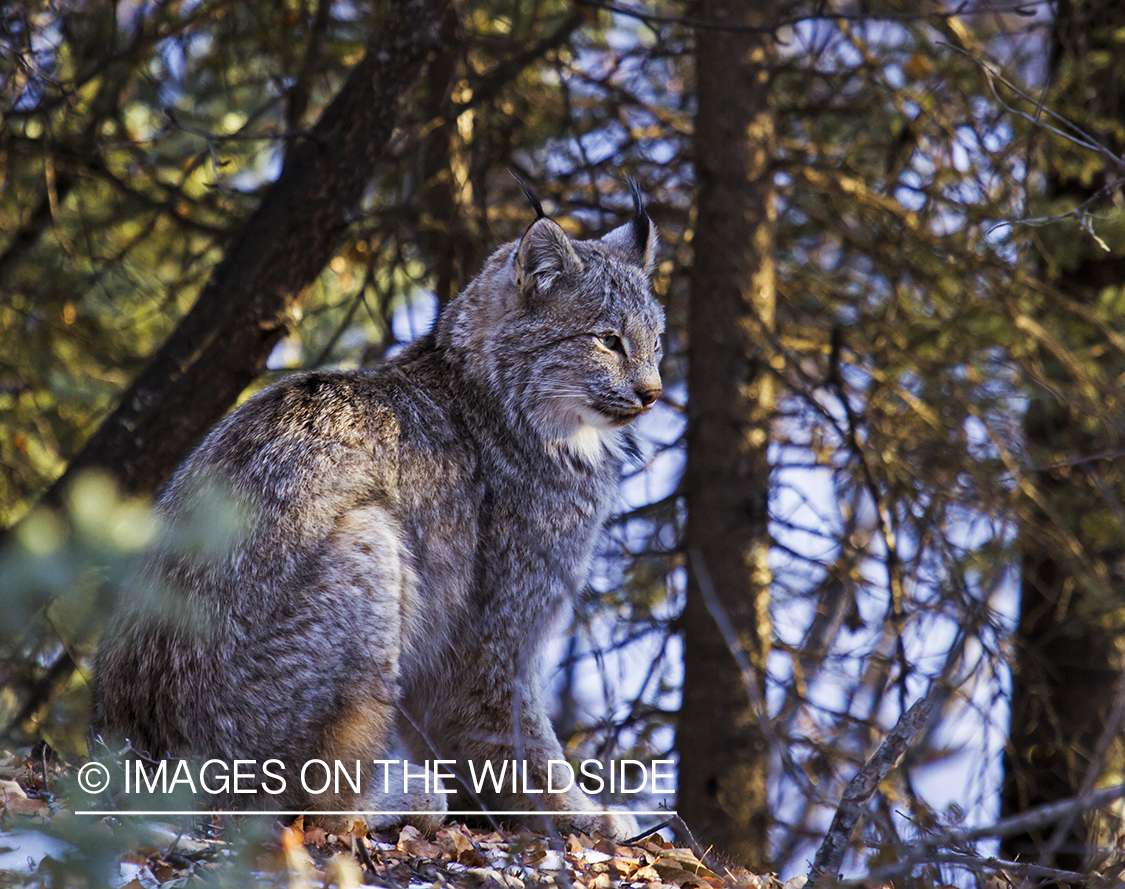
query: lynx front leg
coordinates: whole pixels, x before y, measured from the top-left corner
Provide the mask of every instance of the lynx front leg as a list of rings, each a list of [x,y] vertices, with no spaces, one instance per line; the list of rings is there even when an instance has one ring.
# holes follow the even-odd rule
[[[559,793],[559,766],[566,757],[553,730],[540,694],[528,683],[494,673],[481,681],[468,682],[464,674],[457,685],[462,696],[442,699],[424,713],[410,712],[408,725],[400,725],[400,734],[407,740],[415,757],[439,755],[456,762],[455,770],[463,787],[449,804],[458,809],[476,810],[483,804],[488,810],[528,812],[522,820],[530,824],[548,816],[560,831],[576,830],[624,839],[640,833],[634,817],[626,812],[609,812],[574,785]]]
[[[539,811],[553,820],[557,828],[563,831],[574,829],[587,834],[598,833],[622,841],[640,832],[635,817],[625,811],[609,811],[605,805],[587,795],[575,783],[562,792],[550,792],[560,787],[560,764],[565,762],[565,754],[550,723],[546,708],[537,690],[513,697],[510,719],[512,740],[510,744],[501,744],[495,752],[509,756],[518,766],[517,793],[511,795],[512,808]]]

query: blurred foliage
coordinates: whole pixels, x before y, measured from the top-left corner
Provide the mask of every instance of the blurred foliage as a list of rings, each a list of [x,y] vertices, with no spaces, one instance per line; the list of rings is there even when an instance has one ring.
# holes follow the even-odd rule
[[[55,688],[50,672],[42,673],[48,653],[85,666],[116,590],[124,583],[134,563],[154,540],[159,525],[148,503],[119,496],[111,478],[93,473],[80,476],[66,495],[67,507],[62,513],[43,508],[34,511],[19,526],[0,554],[0,581],[5,619],[0,628],[0,669],[7,680],[0,690],[0,721],[8,727],[20,711],[23,701],[15,690],[36,678],[45,685],[39,691],[49,702],[49,712],[42,715],[37,735],[56,749],[70,755],[86,752],[85,736],[89,727],[89,667],[61,675]],[[54,644],[45,652],[41,646],[45,638]]]
[[[852,772],[910,700],[934,685],[942,713],[873,802],[856,849],[893,864],[926,829],[994,816],[1007,703],[1018,566],[1016,527],[1029,528],[1041,547],[1070,552],[1081,585],[1103,586],[1116,604],[1121,531],[1120,356],[1125,346],[1121,278],[1104,282],[1090,302],[1061,287],[1100,238],[1116,257],[1125,246],[1118,174],[1104,155],[1046,128],[1034,105],[988,73],[995,70],[1037,99],[1044,88],[1049,22],[1046,3],[989,12],[973,4],[905,12],[903,3],[816,3],[793,0],[779,29],[777,186],[778,330],[769,358],[782,395],[771,448],[775,644],[767,684],[773,731],[775,861],[800,869]],[[0,10],[0,524],[26,517],[5,552],[0,581],[0,721],[42,695],[25,729],[68,751],[82,749],[85,665],[109,596],[151,527],[143,504],[118,499],[106,479],[90,477],[72,490],[65,515],[28,512],[192,301],[228,239],[279,171],[289,137],[312,124],[384,14],[382,3],[39,0]],[[579,630],[563,672],[565,729],[578,742],[666,754],[681,681],[676,620],[684,598],[681,497],[684,316],[692,236],[692,28],[686,5],[658,0],[633,17],[559,0],[464,0],[408,110],[390,171],[374,183],[340,250],[302,303],[300,323],[271,359],[273,369],[369,365],[426,327],[434,309],[469,279],[494,244],[520,235],[531,214],[507,167],[535,183],[550,212],[578,236],[606,230],[630,211],[621,178],[638,177],[664,241],[656,287],[669,311],[665,402],[641,426],[648,440],[626,487],[625,509],[579,611]],[[1042,518],[1039,466],[1057,464],[1064,486],[1101,453],[1104,485],[1082,501],[1082,538]],[[1061,404],[1087,431],[1080,454],[1067,442],[1029,454],[1023,424],[1029,404]],[[1073,93],[1093,89],[1089,67],[1074,61],[1044,101],[1091,132],[1120,132],[1124,118],[1092,121]],[[957,774],[956,806],[933,806],[935,775]],[[83,667],[49,694],[51,670],[64,654]],[[1097,200],[1048,188],[1048,182],[1080,181]],[[919,871],[931,883],[949,881],[949,865]],[[583,670],[605,677],[595,693],[582,683]]]

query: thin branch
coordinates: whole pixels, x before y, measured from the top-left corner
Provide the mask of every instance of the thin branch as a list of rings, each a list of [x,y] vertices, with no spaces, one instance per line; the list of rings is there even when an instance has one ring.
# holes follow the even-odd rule
[[[643,9],[607,0],[575,0],[576,4],[603,10],[633,18],[654,29],[658,25],[680,25],[691,29],[735,33],[773,33],[783,27],[809,22],[822,21],[892,21],[899,22],[922,21],[947,21],[955,18],[1009,12],[1027,17],[1035,16],[1039,7],[1050,7],[1048,0],[1027,0],[1004,5],[990,6],[970,4],[967,0],[949,11],[847,13],[818,11],[811,14],[779,19],[775,22],[759,25],[732,25],[714,20],[690,16],[659,15]]]
[[[1125,798],[1125,783],[1117,786],[1101,789],[1067,799],[1042,805],[1003,819],[991,825],[932,834],[916,843],[916,852],[891,866],[897,875],[912,872],[915,867],[929,863],[936,863],[936,857],[942,854],[939,850],[965,847],[978,840],[1006,837],[1041,829]],[[874,871],[861,880],[862,885],[870,885],[887,876],[881,871]],[[1059,872],[1065,874],[1068,881],[1073,881],[1073,872]],[[990,859],[976,859],[984,865]],[[850,880],[839,885],[855,885]]]
[[[1117,737],[1125,716],[1125,671],[1119,678],[1117,693],[1112,711],[1100,734],[1079,790],[1080,796],[1088,793],[1105,770],[1105,760],[1109,747]],[[1053,859],[1069,836],[1071,829],[1081,813],[1076,811],[1066,815],[1060,819],[1038,858],[1038,864],[1044,865]],[[1094,473],[1096,482],[1098,477]]]
[[[918,866],[948,864],[962,866],[971,870],[1000,871],[1002,877],[1020,877],[1051,880],[1064,883],[1086,883],[1090,878],[1083,874],[1024,862],[1009,861],[992,857],[986,858],[972,854],[953,852],[939,852],[931,855],[922,861],[911,860],[882,867],[869,873],[862,878],[838,881],[835,885],[842,887],[867,887],[910,875]],[[1090,885],[1097,885],[1096,877]]]
[[[325,36],[330,22],[331,0],[319,0],[310,32],[301,71],[287,96],[286,111],[286,129],[291,132],[301,129],[301,125],[307,110],[312,90],[312,83],[321,61]],[[291,141],[286,144],[285,163],[289,163],[296,143]]]
[[[351,325],[355,315],[360,305],[366,305],[366,291],[374,285],[376,264],[373,259],[368,265],[362,282],[352,298],[349,308],[331,336],[312,363],[311,368],[320,369],[329,359],[333,350],[343,335]]]
[[[1045,106],[1045,96],[1049,84],[1045,84],[1039,98],[1032,96],[976,55],[954,44],[942,43],[947,47],[967,57],[981,68],[989,88],[997,103],[1009,113],[1028,121],[1034,127],[1044,129],[1069,142],[1096,154],[1106,161],[1109,168],[1119,170],[1119,175],[1110,177],[1102,187],[1076,207],[1064,213],[1041,217],[1006,220],[996,223],[987,230],[986,235],[1005,225],[1044,225],[1070,218],[1077,220],[1082,229],[1107,253],[1110,249],[1103,239],[1094,232],[1090,209],[1112,193],[1120,192],[1125,183],[1125,156],[1119,156],[1071,120]],[[1006,102],[998,93],[997,82],[1009,89],[1018,97],[1034,107],[1034,114],[1030,114]],[[1044,115],[1058,122],[1061,126],[1053,126],[1042,119]]]
[[[1094,137],[1083,130],[1071,120],[1048,108],[973,53],[948,43],[941,43],[945,46],[965,56],[979,66],[986,75],[986,80],[995,99],[1007,111],[1026,120],[1035,125],[1045,128],[1070,142],[1099,154],[1111,165],[1120,169],[1125,168],[1125,159],[1118,156]],[[1037,108],[1034,116],[1010,105],[1001,98],[995,86],[997,81],[1012,91],[1020,98]],[[1043,113],[1073,132],[1068,133],[1061,129],[1042,122],[1039,118]]]
[[[934,686],[903,715],[867,762],[852,779],[846,788],[832,823],[814,859],[806,889],[814,889],[819,885],[828,885],[835,881],[854,830],[863,812],[864,806],[886,776],[905,752],[915,736],[927,722],[933,705]]]
[[[844,435],[849,447],[859,463],[866,490],[872,501],[877,528],[884,542],[886,552],[885,561],[891,598],[893,620],[901,621],[904,615],[905,589],[902,573],[902,562],[898,552],[893,516],[885,501],[858,435],[859,420],[851,405],[840,368],[840,355],[843,346],[841,329],[837,326],[833,331],[827,383],[834,389],[845,413],[847,425]]]
[[[776,748],[776,739],[769,719],[767,706],[757,679],[758,672],[754,667],[715,591],[709,572],[699,551],[691,548],[689,555],[705,605],[738,667],[750,702],[751,709],[762,733],[771,748]]]

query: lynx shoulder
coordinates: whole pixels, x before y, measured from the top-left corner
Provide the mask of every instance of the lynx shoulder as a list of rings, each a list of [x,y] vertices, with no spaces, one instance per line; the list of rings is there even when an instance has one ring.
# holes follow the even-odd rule
[[[312,794],[291,781],[266,803],[338,811],[417,810],[419,822],[433,826],[447,806],[532,811],[548,807],[564,825],[625,835],[635,825],[627,815],[599,816],[581,791],[536,796],[504,789],[470,793],[469,765],[523,759],[535,788],[546,785],[549,760],[565,759],[548,719],[536,669],[545,642],[586,579],[598,534],[617,494],[623,429],[660,396],[659,362],[663,315],[649,288],[656,234],[636,195],[635,219],[598,240],[574,241],[550,218],[538,218],[519,241],[498,247],[479,276],[440,315],[431,333],[373,372],[297,374],[257,394],[216,427],[176,472],[159,499],[171,543],[152,559],[112,617],[97,656],[95,730],[156,756],[189,755],[283,763],[292,776],[309,760],[361,762],[364,784]],[[393,745],[415,762],[451,760],[444,793],[396,796],[375,762],[388,759]],[[215,501],[237,517],[239,532],[215,545],[206,542]]]

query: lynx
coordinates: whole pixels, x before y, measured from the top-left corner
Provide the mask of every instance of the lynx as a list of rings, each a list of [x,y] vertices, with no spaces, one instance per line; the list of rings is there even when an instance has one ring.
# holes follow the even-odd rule
[[[545,645],[588,575],[596,540],[616,498],[627,426],[659,398],[663,312],[649,290],[657,236],[634,186],[635,217],[598,240],[575,241],[541,211],[520,240],[498,247],[476,279],[440,314],[433,331],[373,371],[300,373],[264,389],[222,421],[176,471],[158,500],[171,540],[188,525],[210,522],[206,508],[218,492],[237,507],[244,529],[225,546],[168,546],[155,557],[110,620],[96,662],[95,729],[151,754],[283,762],[289,779],[284,792],[261,803],[328,811],[412,810],[423,825],[433,827],[450,807],[553,813],[557,826],[624,837],[636,831],[627,813],[604,814],[577,786],[561,794],[510,792],[469,793],[465,764],[523,760],[531,787],[545,787],[549,761],[565,758],[550,723],[536,671]],[[403,749],[416,776],[426,761],[451,760],[457,780],[433,781],[454,795],[403,788],[373,762],[392,758]],[[302,764],[313,759],[363,763],[363,788],[356,794],[347,782],[312,795],[294,780]]]

